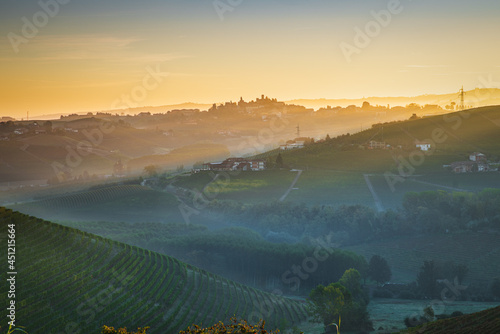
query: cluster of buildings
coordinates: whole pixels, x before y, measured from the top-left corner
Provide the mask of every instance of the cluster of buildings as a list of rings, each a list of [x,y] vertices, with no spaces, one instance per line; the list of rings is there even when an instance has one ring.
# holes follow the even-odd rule
[[[484,172],[492,170],[491,166],[489,164],[485,155],[479,152],[475,152],[469,155],[469,161],[459,161],[451,163],[451,165],[444,167],[451,167],[451,170],[456,173],[480,172]]]
[[[390,149],[393,147],[385,142],[381,142],[373,140],[370,140],[366,146],[369,149]],[[414,144],[416,148],[422,151],[427,151],[431,150],[431,143],[430,143],[426,141],[420,141],[416,140]],[[402,145],[398,145],[397,148],[402,149],[403,147]]]
[[[286,144],[280,145],[280,150],[290,150],[294,149],[303,148],[305,145],[306,139],[302,138],[298,138],[294,140],[287,141]]]
[[[258,171],[266,169],[266,164],[265,160],[261,159],[232,158],[229,158],[221,162],[209,163],[204,163],[202,170],[221,171]]]

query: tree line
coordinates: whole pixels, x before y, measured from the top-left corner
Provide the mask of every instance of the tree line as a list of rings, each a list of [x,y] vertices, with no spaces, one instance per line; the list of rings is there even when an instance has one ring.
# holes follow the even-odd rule
[[[456,192],[450,193],[443,191],[412,192],[405,194],[401,209],[378,212],[368,207],[359,205],[333,207],[329,206],[307,206],[303,204],[276,202],[250,205],[239,202],[213,200],[208,207],[215,219],[224,220],[231,224],[237,224],[257,230],[264,236],[270,233],[282,233],[283,241],[299,242],[308,237],[316,237],[334,232],[336,242],[343,245],[351,245],[396,236],[411,235],[417,233],[444,233],[456,231],[477,230],[485,228],[500,228],[500,189],[486,189],[477,193]]]

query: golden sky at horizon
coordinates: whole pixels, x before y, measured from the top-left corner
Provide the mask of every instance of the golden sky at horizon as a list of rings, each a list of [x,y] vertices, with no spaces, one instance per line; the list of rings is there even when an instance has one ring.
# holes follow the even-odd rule
[[[23,117],[29,109],[31,115],[107,110],[117,107],[176,104],[186,102],[211,103],[243,98],[249,100],[263,94],[283,100],[302,98],[360,98],[364,96],[413,96],[424,94],[456,92],[463,84],[465,89],[481,88],[490,77],[491,86],[500,81],[499,39],[500,23],[500,3],[493,1],[426,1],[361,1],[354,4],[340,1],[256,0],[240,1],[239,5],[231,6],[227,0],[213,1],[145,1],[141,3],[111,0],[106,2],[94,0],[86,2],[43,0],[49,6],[44,9],[39,3],[23,4],[9,0],[1,0],[0,28],[3,35],[0,45],[1,74],[0,89],[0,116]],[[29,31],[29,24],[35,25],[37,32]],[[359,37],[358,28],[365,33],[366,37]],[[227,7],[214,8],[217,3]]]

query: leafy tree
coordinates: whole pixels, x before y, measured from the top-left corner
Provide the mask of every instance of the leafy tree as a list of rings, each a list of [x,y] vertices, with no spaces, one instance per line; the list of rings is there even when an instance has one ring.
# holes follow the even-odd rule
[[[348,330],[354,329],[371,330],[372,326],[367,310],[368,296],[362,290],[360,281],[362,277],[356,269],[348,269],[337,283],[332,283],[327,286],[319,285],[310,292],[309,297],[309,311],[316,321],[322,321],[325,326],[325,330],[329,331],[333,330],[332,323],[339,324],[342,318],[342,327]]]
[[[266,167],[267,169],[271,169],[274,168],[275,164],[275,160],[272,159],[272,157],[268,157],[266,160]]]
[[[422,314],[419,316],[415,315],[411,317],[406,317],[404,320],[406,327],[410,328],[419,326],[429,322],[433,321],[435,316],[434,309],[430,306],[426,306],[428,307],[424,308]]]
[[[319,285],[310,292],[309,297],[309,310],[315,321],[323,322],[326,329],[331,324],[336,322],[340,317],[346,305],[350,305],[352,302],[352,298],[350,292],[343,286],[339,283],[332,283],[327,286]]]
[[[492,283],[490,288],[491,292],[495,297],[500,298],[500,278],[495,278]]]
[[[43,126],[46,130],[47,132],[51,132],[53,127],[53,123],[51,121],[47,121],[45,122],[44,122]]]
[[[339,283],[347,289],[351,294],[353,298],[354,299],[358,299],[360,298],[362,293],[361,282],[361,276],[358,270],[352,268],[347,270],[346,270],[343,275],[339,281]]]
[[[149,165],[145,167],[144,166],[144,171],[149,177],[153,177],[157,175],[157,167],[154,165]]]
[[[420,269],[420,271],[417,277],[417,282],[418,286],[422,293],[426,294],[427,296],[432,297],[436,295],[436,291],[437,285],[436,281],[437,279],[437,268],[434,261],[424,261],[423,265]]]
[[[380,284],[386,282],[390,281],[392,274],[391,270],[386,260],[382,257],[378,255],[373,255],[369,262],[368,275],[374,280]]]
[[[464,279],[467,275],[469,271],[468,267],[464,264],[456,264],[452,262],[448,262],[443,265],[443,274],[448,280],[453,281],[456,279],[460,285],[461,285]]]
[[[276,159],[276,166],[279,168],[283,168],[284,165],[282,155],[281,157],[281,153],[278,153],[278,155]]]

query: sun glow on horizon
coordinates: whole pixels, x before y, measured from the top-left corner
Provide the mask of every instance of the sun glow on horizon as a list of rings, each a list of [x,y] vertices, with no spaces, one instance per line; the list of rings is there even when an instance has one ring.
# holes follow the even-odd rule
[[[497,85],[500,69],[496,56],[500,50],[497,32],[500,25],[494,14],[500,12],[500,5],[484,0],[479,4],[462,4],[453,7],[455,12],[445,13],[452,0],[439,4],[402,2],[386,22],[379,18],[390,9],[388,3],[363,1],[357,4],[290,4],[281,0],[269,5],[260,1],[246,2],[220,15],[210,4],[197,6],[168,1],[164,3],[124,4],[115,8],[108,4],[68,4],[60,6],[56,16],[46,12],[47,24],[40,24],[43,10],[38,4],[24,4],[0,14],[0,26],[5,36],[0,43],[0,56],[3,71],[0,83],[0,114],[23,118],[27,110],[34,115],[106,110],[113,109],[117,100],[129,97],[131,107],[178,104],[187,102],[210,103],[233,100],[241,96],[256,97],[263,93],[281,100],[360,98],[364,96],[413,96],[438,93],[453,93],[462,85],[470,89]],[[340,46],[348,44],[358,49],[348,59]]]

